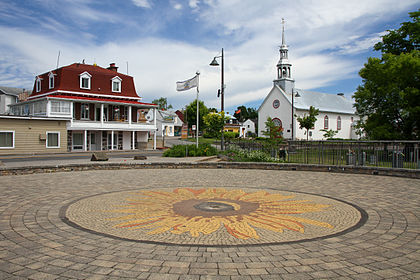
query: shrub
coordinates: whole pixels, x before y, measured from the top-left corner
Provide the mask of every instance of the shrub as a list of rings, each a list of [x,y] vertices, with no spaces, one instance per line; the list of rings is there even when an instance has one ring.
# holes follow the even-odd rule
[[[240,137],[239,136],[239,133],[237,132],[224,132],[224,137],[226,140],[230,140],[236,138]]]
[[[272,157],[268,154],[262,151],[248,151],[234,146],[229,150],[225,152],[225,155],[227,155],[230,161],[243,162],[281,162],[281,160]]]
[[[201,156],[209,156],[216,155],[217,153],[217,149],[209,144],[199,144],[197,149],[196,145],[175,145],[169,149],[164,152],[163,155],[165,157],[183,157],[190,156],[188,157]]]

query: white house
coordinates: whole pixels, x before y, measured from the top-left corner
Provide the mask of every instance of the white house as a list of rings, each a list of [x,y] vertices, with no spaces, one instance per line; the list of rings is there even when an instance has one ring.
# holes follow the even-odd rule
[[[9,105],[16,104],[19,100],[19,96],[23,95],[21,94],[25,94],[27,95],[31,93],[24,90],[26,89],[1,86],[0,89],[0,114],[8,114],[10,110],[9,109]]]
[[[179,134],[181,130],[183,123],[181,119],[179,117],[175,112],[176,111],[168,110],[157,110],[156,119],[157,132],[155,133],[159,136],[175,136]],[[146,119],[150,120],[153,119],[153,112],[151,111],[146,115]]]
[[[324,129],[337,131],[336,138],[351,139],[356,139],[355,128],[355,122],[360,119],[355,113],[352,100],[348,99],[342,93],[336,94],[331,94],[308,91],[295,88],[295,82],[291,75],[292,65],[288,60],[288,48],[285,42],[283,25],[282,44],[280,47],[280,59],[277,65],[277,79],[273,81],[274,85],[262,103],[258,110],[258,136],[264,137],[262,132],[266,130],[265,123],[270,116],[275,123],[283,128],[283,137],[290,139],[307,139],[306,129],[300,129],[295,115],[300,116],[308,115],[310,105],[320,110],[316,122],[313,128],[309,130],[308,140],[322,140],[325,132],[319,130]]]
[[[255,124],[252,120],[248,119],[246,121],[241,124],[240,134],[239,137],[246,137],[248,133],[255,133]]]

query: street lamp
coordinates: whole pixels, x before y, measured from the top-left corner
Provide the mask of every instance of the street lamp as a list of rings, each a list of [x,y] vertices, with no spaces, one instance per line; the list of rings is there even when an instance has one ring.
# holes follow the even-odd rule
[[[294,138],[294,97],[300,97],[299,93],[296,90],[296,96],[295,94],[295,90],[293,87],[292,92],[292,108],[291,113],[292,111],[291,118],[291,139],[293,142]]]
[[[219,64],[217,60],[217,58],[221,58],[221,87],[220,91],[221,101],[221,112],[224,112],[224,87],[225,89],[224,82],[224,51],[222,47],[221,56],[215,56],[213,60],[210,64],[210,66],[219,66]],[[224,127],[222,128],[221,143],[221,150],[224,150]]]

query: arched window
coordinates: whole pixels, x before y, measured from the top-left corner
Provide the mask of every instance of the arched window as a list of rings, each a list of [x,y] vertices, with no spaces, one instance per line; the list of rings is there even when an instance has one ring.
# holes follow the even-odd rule
[[[291,71],[289,66],[288,68],[288,76],[290,79],[291,75]]]
[[[337,118],[337,130],[341,130],[341,118],[339,115]]]
[[[272,120],[275,125],[281,128],[282,128],[282,124],[281,120],[277,118],[273,118]]]
[[[329,116],[325,115],[324,120],[324,129],[328,129],[329,128],[328,117]]]

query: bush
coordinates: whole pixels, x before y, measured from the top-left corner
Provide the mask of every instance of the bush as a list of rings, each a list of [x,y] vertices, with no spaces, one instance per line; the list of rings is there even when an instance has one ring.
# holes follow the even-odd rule
[[[268,154],[262,151],[249,151],[242,149],[238,147],[234,147],[229,150],[225,151],[225,155],[227,155],[229,159],[229,161],[244,162],[280,162],[281,160],[272,157]]]
[[[196,145],[175,145],[169,149],[164,152],[163,155],[165,157],[183,157],[190,156],[188,157],[201,156],[209,156],[216,155],[217,153],[217,149],[209,144],[199,144],[197,149]]]
[[[224,137],[227,141],[228,140],[232,139],[237,138],[239,137],[239,133],[237,132],[224,132]]]

